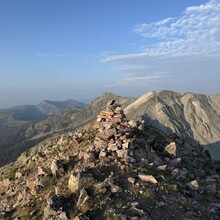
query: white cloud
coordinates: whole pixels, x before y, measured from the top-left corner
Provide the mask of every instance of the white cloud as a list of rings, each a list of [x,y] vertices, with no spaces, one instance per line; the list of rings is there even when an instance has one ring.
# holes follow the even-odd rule
[[[156,75],[156,79],[160,80],[160,75],[157,73],[164,72],[173,75],[184,74],[185,67],[187,66],[187,71],[194,70],[193,74],[207,74],[205,71],[207,65],[211,68],[208,74],[217,74],[217,73],[220,68],[220,62],[217,60],[220,59],[220,0],[212,0],[203,5],[187,7],[180,17],[171,17],[150,23],[138,24],[133,28],[133,31],[145,39],[152,38],[156,40],[156,43],[150,45],[146,45],[139,53],[121,54],[104,54],[102,61],[113,64],[117,71],[132,73],[138,76],[133,78],[134,81],[144,80],[142,77],[149,79]],[[131,81],[133,79],[124,76],[125,81]],[[138,74],[145,74],[139,78]],[[201,66],[205,67],[201,70]],[[199,69],[200,73],[197,72]]]
[[[219,0],[213,0],[215,1],[210,1],[204,5],[196,6],[189,7],[184,11],[182,16],[177,18],[167,18],[163,20],[157,22],[153,22],[148,24],[139,24],[135,26],[134,31],[142,36],[146,38],[155,38],[160,41],[152,48],[146,48],[146,52],[149,54],[153,54],[157,53],[165,55],[173,55],[177,56],[193,54],[204,55],[216,54],[216,52],[220,53],[220,4]]]

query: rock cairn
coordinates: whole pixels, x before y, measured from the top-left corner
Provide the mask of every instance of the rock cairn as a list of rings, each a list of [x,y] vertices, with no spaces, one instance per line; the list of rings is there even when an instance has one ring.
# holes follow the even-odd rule
[[[95,144],[100,150],[99,156],[100,158],[105,157],[111,155],[115,155],[124,160],[127,161],[129,160],[129,156],[131,143],[132,142],[131,131],[132,130],[125,115],[123,110],[122,109],[115,101],[116,100],[110,100],[109,102],[108,100],[106,111],[101,111],[99,115],[97,117],[97,122],[99,122],[99,129],[95,139]]]

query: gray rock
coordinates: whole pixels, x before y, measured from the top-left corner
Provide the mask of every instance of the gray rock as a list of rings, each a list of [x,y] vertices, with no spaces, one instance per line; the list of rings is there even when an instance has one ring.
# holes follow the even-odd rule
[[[88,200],[89,198],[89,196],[85,189],[84,188],[80,190],[79,197],[77,203],[77,205],[76,205],[79,209],[83,209],[83,207]]]
[[[199,184],[197,180],[194,180],[190,182],[186,185],[192,190],[195,191],[199,189]]]
[[[176,159],[171,159],[168,163],[168,168],[172,168],[177,167],[179,166],[181,162],[181,158],[174,158]]]
[[[68,182],[68,188],[70,191],[70,192],[74,193],[82,189],[83,188],[87,188],[94,184],[95,181],[93,177],[90,173],[81,173],[77,174],[71,174]]]
[[[64,170],[63,169],[62,163],[58,160],[53,160],[50,167],[51,171],[52,174],[57,178],[61,177],[63,173]]]

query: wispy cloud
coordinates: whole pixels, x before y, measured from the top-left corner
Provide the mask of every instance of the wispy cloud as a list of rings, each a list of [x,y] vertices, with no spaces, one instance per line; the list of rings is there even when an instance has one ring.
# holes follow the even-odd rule
[[[154,76],[132,76],[125,78],[124,77],[124,81],[147,81],[154,80],[162,77],[159,75],[158,76],[156,75]]]
[[[135,25],[133,29],[136,34],[145,39],[153,38],[156,42],[156,43],[143,47],[143,44],[140,52],[125,54],[105,54],[101,57],[103,62],[111,63],[117,71],[136,74],[138,76],[132,80],[138,79],[143,80],[143,77],[150,80],[154,75],[159,80],[162,75],[158,75],[158,72],[161,72],[173,75],[183,74],[185,73],[189,74],[190,67],[194,74],[208,74],[204,71],[208,69],[200,67],[210,67],[211,74],[215,74],[220,68],[219,57],[220,59],[220,0],[211,0],[203,5],[187,7],[179,17],[169,17],[162,20],[149,23],[143,23]],[[133,78],[126,78],[123,79],[129,81]],[[140,73],[145,74],[139,78]]]
[[[220,53],[220,4],[219,0],[212,0],[204,5],[196,6],[189,7],[184,11],[182,16],[175,18],[167,18],[163,20],[146,24],[138,24],[134,27],[134,31],[139,34],[143,37],[148,38],[155,38],[160,41],[151,48],[146,48],[146,52],[149,54],[159,54],[168,55],[183,56],[191,54],[198,55],[219,55]]]

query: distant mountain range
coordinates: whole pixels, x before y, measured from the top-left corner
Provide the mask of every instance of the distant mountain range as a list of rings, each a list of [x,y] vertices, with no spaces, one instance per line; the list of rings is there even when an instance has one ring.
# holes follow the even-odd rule
[[[182,94],[170,91],[162,91],[158,92],[149,92],[137,99],[130,99],[121,97],[111,93],[105,93],[90,103],[89,105],[82,109],[73,105],[62,112],[50,116],[40,121],[29,123],[16,130],[0,135],[0,166],[16,159],[18,155],[34,145],[56,133],[60,133],[80,127],[94,121],[97,115],[100,111],[105,109],[106,104],[109,99],[114,99],[122,105],[128,118],[136,120],[144,120],[147,124],[157,128],[167,134],[175,133],[184,140],[190,141],[190,143],[200,143],[208,148],[213,159],[220,160],[220,94],[212,96],[208,96],[200,94],[188,93]],[[50,102],[45,104],[41,104],[41,113],[47,114],[52,113],[52,111],[56,106],[52,108],[48,106]],[[11,155],[9,157],[5,155]]]
[[[85,107],[86,105],[87,104],[70,99],[69,100],[63,101],[54,101],[46,100],[37,105],[24,105],[18,106],[8,109],[4,109],[0,110],[0,127],[5,126],[3,127],[12,126],[16,126],[24,124],[27,122],[37,120],[43,119],[50,115],[64,111],[64,110],[70,106],[74,106],[80,109]]]

